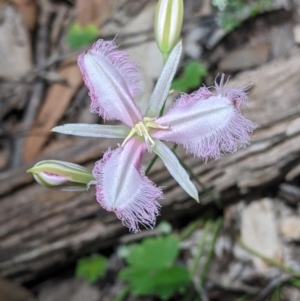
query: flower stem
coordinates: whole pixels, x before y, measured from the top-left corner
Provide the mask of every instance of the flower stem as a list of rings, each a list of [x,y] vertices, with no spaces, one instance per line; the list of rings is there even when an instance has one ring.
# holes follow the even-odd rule
[[[162,54],[163,56],[163,64],[165,65],[166,62],[168,58],[170,53],[163,52]]]
[[[145,174],[148,174],[150,171],[152,167],[155,163],[158,158],[158,155],[155,155],[152,159],[150,163],[149,164],[146,169]]]
[[[153,166],[158,158],[158,155],[155,155],[152,159],[147,168],[146,169],[145,174],[147,175],[150,171]],[[173,153],[175,150],[176,150],[177,146],[175,143],[172,148]]]
[[[198,266],[199,261],[203,251],[207,235],[211,227],[211,220],[207,220],[209,221],[206,221],[202,234],[197,248],[197,252],[193,260],[192,267],[190,273],[192,278],[194,276]]]
[[[182,241],[186,239],[197,229],[202,225],[203,221],[202,217],[201,219],[197,219],[197,220],[192,222],[185,228],[183,230],[179,235],[179,240]]]
[[[200,279],[200,287],[202,288],[204,285],[206,281],[207,275],[209,270],[210,264],[213,254],[216,241],[218,235],[223,223],[223,219],[221,217],[216,221],[215,225],[211,243],[209,246],[208,253],[206,260],[203,267],[202,272]]]
[[[237,241],[240,246],[245,250],[251,254],[261,259],[267,263],[280,269],[288,273],[297,277],[300,277],[300,271],[298,271],[292,268],[285,265],[278,261],[268,257],[260,253],[246,245],[246,244],[239,239],[237,237]]]
[[[121,301],[125,299],[129,293],[130,292],[130,288],[129,286],[125,286],[122,290],[113,300],[114,301]]]

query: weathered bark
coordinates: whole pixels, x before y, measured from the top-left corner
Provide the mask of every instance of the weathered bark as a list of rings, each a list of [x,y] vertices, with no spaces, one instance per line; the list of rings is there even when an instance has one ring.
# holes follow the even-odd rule
[[[1,209],[0,214],[0,275],[26,281],[33,279],[48,268],[59,268],[71,262],[80,255],[112,245],[126,230],[113,214],[102,210],[95,200],[93,189],[86,193],[77,193],[53,191],[47,190],[33,182],[32,177],[24,172],[29,165],[0,174]],[[294,55],[289,58],[270,63],[256,70],[245,72],[229,82],[233,86],[253,82],[255,86],[251,89],[249,108],[244,108],[245,115],[260,125],[253,136],[251,145],[235,154],[223,156],[221,160],[216,161],[212,160],[205,164],[201,160],[185,155],[184,150],[178,150],[185,162],[208,188],[213,189],[214,193],[220,195],[222,202],[231,201],[233,197],[242,197],[249,192],[283,180],[284,178],[291,179],[300,174],[300,75],[299,71],[300,61],[300,51],[295,51]],[[199,188],[202,204],[198,204],[187,195],[170,176],[162,164],[158,162],[150,176],[157,184],[164,187],[165,199],[161,201],[163,219],[180,217],[188,212],[201,212],[202,205],[211,201],[210,197]],[[52,146],[41,158],[55,158],[89,165],[100,157],[110,144],[115,145],[104,139],[71,138]]]

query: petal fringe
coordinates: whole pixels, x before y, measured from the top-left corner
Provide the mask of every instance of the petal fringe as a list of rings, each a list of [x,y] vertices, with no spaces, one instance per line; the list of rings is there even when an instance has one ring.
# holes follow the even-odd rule
[[[124,225],[129,228],[131,232],[136,232],[140,231],[139,226],[140,224],[147,228],[153,228],[155,224],[157,215],[159,215],[160,205],[157,200],[163,198],[162,190],[146,177],[141,167],[141,160],[146,148],[144,142],[131,138],[123,148],[119,148],[113,151],[109,150],[105,153],[102,159],[96,163],[93,171],[93,175],[96,179],[96,199],[105,210],[114,212]]]
[[[133,126],[136,122],[141,121],[141,114],[133,100],[135,96],[140,90],[140,77],[135,63],[129,60],[128,54],[119,50],[113,41],[98,40],[87,52],[79,55],[78,60],[78,64],[82,74],[85,83],[88,88],[91,99],[91,111],[97,113],[105,119],[111,120],[114,119],[122,121],[129,126]]]
[[[244,88],[236,88],[223,90],[224,77],[222,76],[220,85],[215,87],[218,92],[223,94],[213,94],[205,87],[189,95],[183,94],[166,114],[156,120],[156,124],[170,124],[169,130],[156,130],[153,136],[158,139],[175,142],[182,145],[189,152],[206,160],[211,157],[214,158],[219,158],[223,152],[228,152],[232,153],[249,144],[251,134],[257,126],[249,120],[243,117],[239,109],[240,105],[246,102],[248,98]]]

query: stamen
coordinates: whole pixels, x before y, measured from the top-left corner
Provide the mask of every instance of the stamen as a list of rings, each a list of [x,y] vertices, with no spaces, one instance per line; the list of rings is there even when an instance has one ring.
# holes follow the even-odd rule
[[[135,127],[133,127],[128,135],[123,142],[121,146],[122,147],[126,144],[129,139],[136,133],[136,131]]]
[[[155,121],[155,118],[146,117],[145,116],[143,120],[144,122],[145,124],[146,122],[146,127],[150,128],[163,129],[168,129],[169,127],[169,125],[164,125],[166,126],[156,124],[154,121]]]
[[[123,142],[121,146],[122,147],[126,144],[128,140],[136,134],[141,137],[145,137],[144,138],[148,151],[152,153],[152,147],[154,147],[155,143],[149,133],[149,129],[153,128],[154,129],[168,129],[170,125],[159,125],[154,122],[156,118],[144,117],[143,121],[138,123],[133,127],[128,135]]]
[[[152,153],[152,147],[155,146],[150,143],[152,142],[150,142],[148,137],[147,136],[143,137],[145,138],[145,142],[147,149],[149,153]]]
[[[136,127],[136,131],[139,136],[143,136],[143,132],[141,126],[142,123],[140,122],[138,123],[137,123],[135,127]]]
[[[175,90],[173,89],[172,89],[168,92],[168,96],[172,96],[170,95],[174,94]]]
[[[168,129],[169,127],[169,125],[164,125],[166,126],[156,124],[155,122],[151,121],[150,121],[146,123],[146,126],[150,128],[163,129]]]

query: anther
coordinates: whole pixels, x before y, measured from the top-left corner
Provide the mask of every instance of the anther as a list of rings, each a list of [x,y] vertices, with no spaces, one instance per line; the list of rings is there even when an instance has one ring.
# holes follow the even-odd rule
[[[150,153],[152,149],[152,148],[155,144],[154,140],[152,138],[149,133],[149,129],[153,128],[154,129],[168,129],[170,125],[159,125],[155,123],[155,118],[145,117],[144,117],[143,121],[136,124],[135,125],[131,130],[128,135],[123,142],[121,146],[122,147],[126,144],[128,140],[136,134],[141,137],[144,137],[147,148]]]

